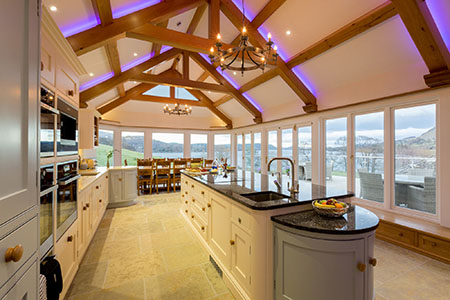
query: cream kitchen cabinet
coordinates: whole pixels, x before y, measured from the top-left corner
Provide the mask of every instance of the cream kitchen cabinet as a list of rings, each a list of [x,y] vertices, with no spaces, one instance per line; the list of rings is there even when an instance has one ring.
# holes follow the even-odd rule
[[[219,261],[223,264],[225,268],[230,269],[231,263],[231,225],[231,203],[215,193],[210,193],[209,203],[211,204],[210,211],[210,236],[209,245]]]
[[[97,110],[91,109],[79,109],[79,149],[92,149],[96,146],[98,146],[98,130],[99,130],[98,126],[98,122],[100,114]]]
[[[108,207],[110,208],[126,206],[133,205],[137,196],[137,167],[122,167],[120,168],[109,168],[109,202]]]
[[[69,287],[78,269],[78,235],[78,224],[79,220],[77,219],[61,237],[57,242],[55,246],[54,252],[61,266],[61,268],[64,286],[63,290],[61,294],[61,299],[64,299],[64,296],[67,292]]]
[[[251,277],[251,261],[252,257],[251,236],[237,225],[235,224],[231,224],[231,242],[230,240],[231,248],[231,266],[230,270],[234,277],[240,284],[244,288],[247,293],[250,293]]]

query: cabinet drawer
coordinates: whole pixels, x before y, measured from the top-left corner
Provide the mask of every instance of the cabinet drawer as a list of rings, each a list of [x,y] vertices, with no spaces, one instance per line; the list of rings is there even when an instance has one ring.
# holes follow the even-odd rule
[[[419,241],[419,248],[425,251],[430,253],[441,257],[449,261],[450,261],[450,242],[422,234],[419,234],[418,243]]]
[[[194,227],[201,235],[206,241],[207,238],[207,225],[201,217],[200,218],[198,214],[194,209],[191,213],[191,220]]]
[[[37,215],[17,229],[4,237],[4,238],[0,240],[0,287],[37,251],[38,243],[38,222]],[[21,245],[23,249],[23,254],[20,260],[16,262],[12,261],[6,262],[4,258],[6,252],[9,248],[13,248],[19,245]]]
[[[207,224],[208,222],[208,214],[206,213],[207,209],[206,207],[207,206],[199,208],[198,206],[194,205],[191,204],[190,208],[192,213],[193,213],[197,216],[195,217],[199,217],[202,219],[203,223]],[[204,211],[203,209],[204,208]]]
[[[232,205],[231,212],[232,221],[239,226],[246,230],[250,232],[251,230],[251,218],[250,214],[249,214],[240,208],[235,205]]]
[[[15,283],[13,287],[5,296],[0,299],[2,300],[6,300],[29,299],[38,299],[38,273],[37,264],[35,261],[32,265],[19,280]]]
[[[206,215],[207,209],[207,204],[205,200],[197,198],[195,194],[191,199],[191,206],[196,208],[200,213]],[[204,217],[203,215],[202,217]],[[206,217],[205,219],[207,219]]]
[[[415,235],[414,231],[398,226],[393,225],[382,222],[381,222],[378,227],[376,231],[377,235],[387,238],[396,242],[397,242],[414,246],[416,245]]]

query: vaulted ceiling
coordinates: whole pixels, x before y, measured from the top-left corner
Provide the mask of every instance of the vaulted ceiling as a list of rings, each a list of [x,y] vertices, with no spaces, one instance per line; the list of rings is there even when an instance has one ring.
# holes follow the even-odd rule
[[[246,25],[251,44],[262,46],[269,31],[278,47],[280,56],[276,64],[269,65],[263,74],[260,69],[243,74],[223,71],[210,64],[206,54],[215,42],[214,38],[219,31],[226,48],[236,43],[242,26],[241,0],[144,0],[42,0],[46,7],[56,6],[57,10],[50,13],[88,72],[81,77],[80,107],[96,108],[106,119],[118,121],[125,125],[208,128],[212,126],[225,126],[229,128],[303,114],[422,89],[450,84],[450,0],[368,0],[364,1],[354,0],[245,0]],[[164,104],[178,103],[194,106],[192,116],[181,118],[164,116],[162,110]],[[159,85],[171,85],[169,94],[162,97],[150,92]]]

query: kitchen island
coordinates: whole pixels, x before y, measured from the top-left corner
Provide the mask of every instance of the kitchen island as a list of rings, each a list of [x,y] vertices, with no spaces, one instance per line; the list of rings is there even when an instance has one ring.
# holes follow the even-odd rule
[[[299,193],[291,197],[286,184],[281,181],[281,189],[274,184],[274,177],[250,172],[237,171],[225,174],[210,174],[194,176],[183,171],[181,183],[181,198],[182,204],[181,211],[193,231],[210,255],[213,262],[223,276],[225,282],[237,299],[249,299],[268,300],[274,298],[274,270],[273,266],[274,248],[274,231],[271,217],[291,213],[311,210],[311,201],[317,199],[340,198],[344,201],[349,201],[354,194],[344,189],[332,189],[310,183],[302,183]]]

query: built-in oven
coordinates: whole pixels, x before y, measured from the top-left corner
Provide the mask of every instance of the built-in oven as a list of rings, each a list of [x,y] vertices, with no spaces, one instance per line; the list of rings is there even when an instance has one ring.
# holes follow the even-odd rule
[[[78,187],[77,182],[80,177],[78,173],[77,159],[72,161],[63,162],[57,164],[57,180],[58,184],[56,206],[56,236],[58,240],[70,226],[74,223],[77,218],[77,189]]]
[[[41,86],[41,103],[40,126],[40,157],[49,157],[54,156],[55,146],[55,129],[56,117],[59,113],[59,111],[55,109],[55,96],[53,92],[48,89],[44,86]]]
[[[58,105],[57,105],[59,112],[57,124],[57,156],[71,155],[78,154],[78,109],[68,103],[59,97],[58,98]]]
[[[55,171],[54,164],[48,164],[50,165],[41,166],[40,171],[40,255],[41,257],[47,254],[51,250],[53,246],[54,228],[54,224],[53,220],[54,216],[54,206],[56,195],[57,186],[55,180]]]

